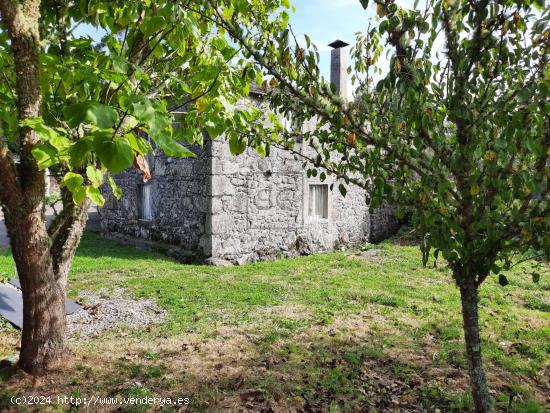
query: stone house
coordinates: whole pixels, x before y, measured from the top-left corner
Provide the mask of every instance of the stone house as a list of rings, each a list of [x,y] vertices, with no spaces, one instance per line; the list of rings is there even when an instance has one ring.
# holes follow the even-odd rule
[[[336,184],[333,191],[329,188],[335,180],[329,177],[323,183],[317,178],[308,178],[301,158],[284,150],[273,148],[269,156],[262,158],[252,148],[237,157],[231,155],[226,140],[219,138],[215,140],[206,139],[203,148],[194,148],[197,158],[173,159],[158,151],[149,162],[153,179],[144,185],[140,172],[130,169],[114,177],[123,190],[123,197],[118,202],[110,193],[106,193],[106,205],[100,210],[102,232],[107,236],[124,242],[161,250],[183,262],[205,261],[212,264],[235,264],[303,254],[378,241],[392,234],[398,225],[391,213],[391,208],[381,208],[371,212],[366,204],[364,190],[350,185],[346,198],[341,195]],[[346,43],[338,41],[331,44],[331,80],[342,94],[346,93],[347,80]],[[259,104],[262,98],[262,90],[253,87],[250,98]],[[311,148],[298,142],[295,150],[304,152]]]

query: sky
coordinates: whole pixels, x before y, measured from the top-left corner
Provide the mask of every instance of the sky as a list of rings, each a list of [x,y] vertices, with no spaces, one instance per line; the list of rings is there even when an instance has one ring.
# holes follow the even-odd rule
[[[330,48],[328,44],[337,39],[343,40],[351,45],[355,44],[356,32],[366,32],[370,18],[374,16],[372,6],[365,11],[358,0],[294,0],[293,4],[297,11],[290,16],[290,23],[296,34],[303,37],[306,32],[319,49],[321,72],[328,80],[330,65]]]

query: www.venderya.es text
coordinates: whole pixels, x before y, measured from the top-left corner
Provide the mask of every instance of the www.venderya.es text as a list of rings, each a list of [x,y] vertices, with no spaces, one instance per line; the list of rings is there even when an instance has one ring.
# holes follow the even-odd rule
[[[31,396],[13,396],[10,401],[14,405],[49,405],[56,404],[61,405],[84,406],[97,406],[122,405],[179,406],[187,405],[191,402],[189,397],[155,397],[151,396],[139,397],[105,397],[94,395],[85,397],[67,396],[54,396],[35,395]]]

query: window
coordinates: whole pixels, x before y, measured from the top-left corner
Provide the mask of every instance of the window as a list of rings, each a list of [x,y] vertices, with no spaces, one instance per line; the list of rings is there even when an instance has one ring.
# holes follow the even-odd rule
[[[152,220],[153,216],[152,215],[152,205],[151,186],[150,182],[145,184],[138,184],[138,214],[140,219],[147,220]]]
[[[322,219],[328,219],[328,185],[322,184],[310,184],[309,187],[309,216],[313,218]]]

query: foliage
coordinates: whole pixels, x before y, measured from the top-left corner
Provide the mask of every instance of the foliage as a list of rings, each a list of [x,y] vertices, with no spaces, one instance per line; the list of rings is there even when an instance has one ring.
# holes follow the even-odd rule
[[[236,102],[248,95],[250,82],[256,79],[256,72],[224,34],[187,7],[188,2],[149,1],[118,1],[108,2],[80,0],[75,3],[64,0],[41,1],[40,35],[41,39],[40,62],[41,117],[27,118],[18,123],[16,108],[16,84],[14,64],[7,32],[0,26],[0,59],[3,69],[3,80],[0,84],[0,134],[15,143],[20,127],[30,127],[38,133],[41,143],[31,151],[41,169],[48,168],[61,178],[62,185],[71,191],[75,202],[80,204],[87,196],[100,205],[104,202],[99,189],[108,173],[117,173],[131,166],[136,158],[152,151],[153,144],[170,156],[181,157],[195,156],[188,145],[203,143],[203,129],[212,137],[225,133],[232,140],[243,140],[260,114],[254,108],[244,105],[236,107]],[[264,9],[269,13],[275,10],[278,2],[270,2]],[[114,191],[120,194],[113,181],[109,180]],[[97,33],[90,37],[86,32]]]
[[[290,28],[280,28],[256,14],[254,24],[264,35],[255,37],[254,30],[220,17],[218,21],[252,55],[272,79],[263,83],[274,109],[293,119],[295,125],[314,120],[317,126],[311,131],[294,130],[270,142],[292,148],[298,133],[317,151],[309,159],[313,165],[368,190],[368,200],[374,207],[386,202],[399,206],[402,214],[408,208],[413,208],[415,225],[424,236],[423,258],[443,256],[455,270],[455,276],[473,277],[479,285],[489,274],[509,269],[517,255],[532,248],[550,257],[548,182],[550,171],[547,165],[550,148],[548,47],[550,34],[547,30],[550,14],[542,1],[495,2],[487,0],[474,4],[467,1],[427,1],[424,9],[406,9],[391,1],[376,0],[378,18],[365,34],[359,34],[353,52],[353,66],[349,68],[356,91],[355,100],[348,102],[320,77],[318,65],[319,53],[308,37],[297,39]]]
[[[57,194],[54,194],[46,196],[45,203],[47,205],[55,205],[56,203],[61,201],[61,196]]]
[[[0,61],[3,79],[0,85],[0,201],[23,289],[25,325],[18,365],[30,374],[40,374],[61,363],[67,354],[66,321],[62,305],[52,305],[50,313],[42,311],[41,302],[63,303],[66,278],[84,227],[90,202],[104,205],[103,183],[108,182],[115,196],[120,198],[121,190],[111,176],[133,165],[143,173],[143,182],[151,178],[147,154],[159,149],[169,156],[180,157],[195,156],[192,146],[203,142],[203,133],[215,137],[223,132],[232,141],[243,141],[263,114],[245,103],[251,81],[256,79],[256,71],[220,28],[188,7],[196,2],[183,1],[11,0],[0,0]],[[45,217],[45,168],[59,180],[63,208],[50,223]],[[279,3],[271,0],[259,8],[277,20]],[[223,11],[228,18],[232,8]],[[239,11],[245,12],[240,1]]]

